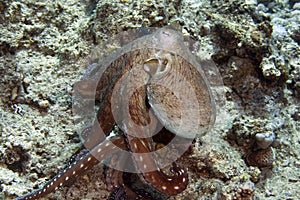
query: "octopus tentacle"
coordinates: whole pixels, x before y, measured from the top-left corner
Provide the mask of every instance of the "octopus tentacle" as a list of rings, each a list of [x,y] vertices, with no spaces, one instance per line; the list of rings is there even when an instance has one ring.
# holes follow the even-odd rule
[[[115,120],[112,114],[110,100],[112,91],[108,93],[110,94],[104,98],[103,96],[103,101],[101,107],[101,108],[97,114],[97,117],[94,122],[94,125],[90,127],[86,128],[82,131],[81,135],[84,140],[84,145],[87,149],[91,149],[100,143],[109,135],[113,128],[115,124]],[[85,82],[89,82],[86,79]],[[76,85],[80,85],[79,83]]]
[[[157,190],[165,194],[171,195],[175,195],[185,190],[188,184],[188,174],[186,169],[174,163],[170,170],[173,175],[171,176],[166,174],[159,169],[155,161],[150,153],[150,151],[143,139],[131,138],[129,135],[129,142],[130,146],[135,162],[145,181],[151,185]],[[147,170],[154,168],[158,170],[148,172]],[[149,153],[142,156],[138,152]]]
[[[56,176],[43,187],[30,193],[20,197],[19,197],[14,200],[30,200],[39,199],[63,186],[70,178],[76,177],[100,162],[105,156],[114,154],[120,150],[115,147],[115,142],[120,147],[125,149],[126,147],[123,136],[118,136],[108,139],[104,140],[104,141],[92,149],[90,152],[83,156],[77,161],[72,164]]]
[[[125,117],[125,127],[131,127],[126,129],[126,138],[129,145],[129,149],[133,152],[133,156],[136,166],[137,170],[141,173],[146,182],[153,186],[156,189],[164,194],[175,195],[183,191],[187,187],[188,181],[188,174],[186,169],[174,164],[171,170],[174,176],[167,175],[162,172],[159,168],[156,162],[151,153],[151,148],[150,143],[152,143],[152,139],[143,137],[147,136],[143,127],[152,122],[149,122],[148,110],[146,104],[146,86],[137,89],[129,99],[129,109],[135,113],[144,113]],[[136,124],[140,126],[131,126],[131,120]],[[154,120],[152,118],[150,120]],[[154,169],[155,171],[151,171]]]

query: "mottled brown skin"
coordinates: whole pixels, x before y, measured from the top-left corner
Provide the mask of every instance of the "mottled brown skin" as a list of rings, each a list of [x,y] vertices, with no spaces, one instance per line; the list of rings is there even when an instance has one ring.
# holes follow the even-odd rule
[[[174,84],[182,80],[177,80],[179,74],[185,78],[193,89],[196,99],[194,103],[202,109],[192,113],[193,117],[201,116],[200,123],[195,125],[196,129],[212,125],[213,106],[208,87],[200,72],[193,67],[194,62],[188,62],[187,48],[182,51],[183,41],[176,31],[163,28],[153,34],[137,40],[127,46],[127,50],[121,51],[113,61],[106,63],[108,67],[104,71],[100,79],[98,71],[103,66],[99,65],[94,71],[92,76],[85,80],[79,82],[74,85],[74,90],[86,98],[96,98],[100,103],[97,118],[84,144],[90,151],[49,182],[43,188],[16,199],[39,199],[62,186],[71,178],[81,174],[103,159],[116,155],[120,149],[132,152],[132,160],[143,181],[163,194],[175,195],[183,191],[188,183],[188,175],[186,169],[173,163],[170,175],[163,173],[159,168],[154,158],[149,153],[154,150],[154,143],[150,134],[162,123],[171,133],[183,135],[189,134],[190,127],[182,128],[178,121],[184,117],[176,105],[177,96],[173,96],[167,91],[157,85],[158,81],[168,81]],[[129,190],[121,179],[122,173],[112,170],[107,175],[107,179],[113,179],[109,185],[114,185],[110,188],[121,187],[129,194]],[[120,134],[113,137],[107,137],[116,123],[123,130],[124,134]],[[150,96],[154,112],[149,110],[146,103]],[[185,93],[184,85],[179,84],[178,92]],[[135,153],[148,153],[142,158]],[[165,96],[170,97],[163,101],[159,100]],[[175,54],[181,49],[181,56]],[[146,169],[157,169],[150,172]]]
[[[249,166],[255,166],[261,168],[272,168],[274,160],[274,155],[272,151],[271,147],[270,147],[266,149],[261,149],[254,151],[249,152],[246,156],[246,160]]]

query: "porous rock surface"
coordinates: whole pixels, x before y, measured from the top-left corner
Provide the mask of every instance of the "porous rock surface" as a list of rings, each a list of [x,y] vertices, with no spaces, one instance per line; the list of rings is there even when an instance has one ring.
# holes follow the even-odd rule
[[[85,70],[87,59],[95,45],[100,45],[114,35],[126,30],[142,27],[160,27],[169,24],[181,24],[183,34],[199,42],[197,53],[199,58],[212,60],[218,68],[225,84],[218,89],[223,90],[225,100],[218,106],[216,124],[209,134],[202,138],[197,138],[192,152],[178,161],[189,167],[190,183],[184,192],[169,199],[299,199],[300,139],[300,92],[299,3],[285,0],[271,1],[222,1],[154,0],[150,1],[110,0],[97,1],[91,0],[73,1],[75,0],[37,2],[32,0],[0,1],[0,83],[0,109],[1,113],[0,130],[0,198],[9,199],[23,194],[39,187],[65,167],[69,159],[81,145],[72,114],[72,100],[70,92],[73,84],[80,79]],[[102,166],[98,165],[85,175],[75,180],[74,184],[59,190],[49,196],[50,199],[107,199],[109,194],[105,187]],[[275,135],[275,141],[268,145],[269,154],[265,155],[256,140],[256,134],[268,134]],[[263,163],[272,162],[272,166],[250,166],[253,159]]]

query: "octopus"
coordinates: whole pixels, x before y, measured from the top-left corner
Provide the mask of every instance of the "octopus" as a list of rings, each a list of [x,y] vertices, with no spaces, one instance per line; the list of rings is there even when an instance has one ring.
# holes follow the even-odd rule
[[[93,110],[97,109],[94,121],[90,127],[83,129],[81,136],[86,150],[76,156],[73,162],[41,188],[17,198],[17,200],[39,199],[65,185],[69,181],[80,175],[100,162],[106,164],[106,181],[111,194],[109,199],[160,199],[154,195],[167,197],[178,194],[185,190],[189,182],[187,168],[175,162],[187,150],[196,136],[205,134],[214,123],[215,115],[214,103],[208,82],[198,62],[189,49],[183,36],[179,32],[168,27],[163,27],[129,42],[106,58],[91,65],[87,73],[82,80],[74,84],[75,103],[74,109],[83,116],[94,113]],[[164,145],[156,145],[158,141]],[[90,116],[84,120],[91,120]]]

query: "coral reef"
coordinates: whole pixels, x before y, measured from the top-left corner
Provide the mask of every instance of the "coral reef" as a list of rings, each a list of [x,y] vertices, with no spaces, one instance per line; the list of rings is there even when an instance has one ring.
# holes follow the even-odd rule
[[[233,183],[233,185],[230,185],[224,188],[223,192],[220,195],[220,199],[223,200],[250,200],[254,199],[254,194],[255,188],[254,184],[250,181],[247,181],[239,184]]]
[[[86,68],[86,60],[94,46],[105,43],[107,39],[122,31],[144,26],[149,27],[180,24],[183,34],[199,42],[194,51],[200,59],[206,59],[214,61],[223,78],[224,86],[215,87],[215,91],[220,90],[224,92],[226,99],[218,106],[216,123],[210,133],[201,138],[197,138],[191,151],[178,161],[189,167],[190,183],[185,191],[168,199],[299,199],[300,137],[300,52],[299,21],[300,7],[298,1],[258,1],[254,0],[240,1],[190,1],[169,0],[133,1],[129,0],[101,1],[87,0],[79,1],[69,0],[57,2],[53,1],[38,2],[33,0],[13,1],[0,1],[0,88],[0,117],[0,199],[10,199],[39,187],[67,165],[69,158],[80,148],[81,144],[72,114],[72,85],[80,79]],[[73,185],[57,191],[49,196],[53,199],[107,199],[109,194],[104,183],[103,166],[99,164],[85,175],[75,180]]]

